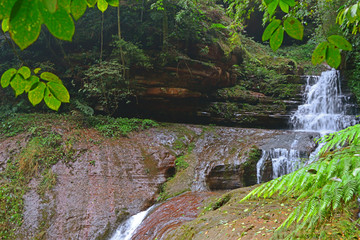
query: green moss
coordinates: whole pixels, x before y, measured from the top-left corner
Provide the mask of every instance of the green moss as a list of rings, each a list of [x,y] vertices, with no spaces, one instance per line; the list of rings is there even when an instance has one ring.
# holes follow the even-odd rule
[[[86,119],[89,124],[96,129],[103,135],[107,137],[114,137],[127,136],[131,131],[137,131],[159,126],[159,124],[149,119],[125,118],[115,118],[104,116],[98,116],[96,117],[89,117]]]
[[[231,198],[230,194],[228,194],[219,198],[214,202],[209,205],[211,206],[205,207],[206,212],[207,211],[212,210],[216,210],[220,208],[228,202]]]
[[[189,166],[189,162],[188,164],[185,159],[186,159],[186,156],[182,156],[178,157],[175,161],[175,164],[176,172],[178,172],[182,170],[184,170]]]

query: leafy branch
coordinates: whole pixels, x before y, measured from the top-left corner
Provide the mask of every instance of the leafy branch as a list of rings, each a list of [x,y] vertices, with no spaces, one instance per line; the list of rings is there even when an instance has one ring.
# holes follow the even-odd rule
[[[85,12],[88,7],[93,7],[97,5],[98,9],[103,12],[110,6],[119,7],[119,0],[74,0],[70,1],[54,0],[4,0],[0,2],[0,19],[2,22],[1,27],[3,32],[9,32],[12,39],[22,50],[26,48],[38,39],[41,30],[41,26],[44,24],[52,35],[61,40],[71,41],[75,31],[75,25],[74,20],[78,20]],[[43,99],[49,108],[57,111],[61,105],[62,102],[65,103],[69,102],[70,98],[68,91],[57,76],[53,73],[45,72],[41,73],[40,77],[35,75],[41,70],[35,68],[33,76],[29,67],[24,66],[17,70],[13,68],[9,69],[2,76],[0,85],[4,88],[10,85],[14,90],[16,96],[26,92],[30,101],[34,106],[40,103]]]
[[[271,20],[264,32],[262,38],[263,41],[270,40],[270,45],[274,52],[282,45],[285,31],[290,37],[301,41],[303,37],[304,27],[299,20],[289,15],[290,7],[294,7],[296,4],[294,0],[265,0],[266,12]],[[352,51],[352,46],[344,37],[337,35],[331,35],[326,41],[319,44],[314,51],[312,57],[312,63],[316,65],[326,61],[329,66],[337,69],[341,63],[341,50]],[[353,30],[353,33],[357,33],[358,25],[360,18],[359,2],[340,11],[337,17],[337,23],[342,24],[348,24],[355,23]],[[278,7],[286,14],[282,24],[282,21],[273,17]]]
[[[9,69],[2,75],[1,80],[1,86],[4,88],[11,86],[15,92],[15,97],[24,93],[28,93],[28,99],[34,106],[38,104],[43,100],[50,109],[57,111],[61,105],[61,103],[68,103],[70,100],[70,96],[68,91],[65,87],[62,82],[55,74],[48,72],[42,72],[39,77],[37,75],[41,69],[39,68],[34,69],[33,74],[29,68],[24,66],[17,70],[14,68]]]

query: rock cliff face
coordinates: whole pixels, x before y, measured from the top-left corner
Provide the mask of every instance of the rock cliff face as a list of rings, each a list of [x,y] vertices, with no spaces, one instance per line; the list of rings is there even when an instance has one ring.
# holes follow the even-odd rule
[[[251,185],[256,182],[256,163],[260,157],[259,152],[259,147],[265,144],[277,135],[287,133],[286,131],[203,126],[177,125],[173,124],[140,132],[131,133],[128,137],[122,137],[114,139],[104,138],[96,131],[92,129],[81,129],[73,130],[55,123],[57,127],[52,129],[64,138],[73,137],[77,139],[72,146],[73,156],[71,160],[62,159],[52,166],[51,170],[57,177],[56,183],[51,190],[46,190],[44,194],[39,193],[38,189],[42,179],[36,174],[28,184],[29,189],[24,196],[24,216],[22,225],[17,232],[17,239],[103,239],[114,231],[121,221],[153,204],[158,195],[160,186],[171,176],[175,174],[175,164],[182,156],[189,166],[183,170],[177,169],[175,177],[167,183],[160,195],[170,197],[191,189],[195,191],[229,189]],[[8,159],[16,159],[26,146],[31,138],[30,134],[25,134],[0,140],[0,165],[3,170]]]
[[[133,102],[122,105],[120,109],[131,116],[151,117],[163,121],[207,124],[211,123],[232,126],[270,128],[271,129],[288,129],[288,119],[290,114],[302,100],[302,86],[305,82],[300,76],[301,72],[292,60],[280,58],[273,58],[263,53],[269,63],[262,63],[260,69],[248,74],[245,65],[254,64],[243,62],[252,60],[243,48],[235,47],[232,51],[224,39],[219,39],[219,42],[206,45],[193,43],[184,56],[178,56],[176,61],[167,63],[165,67],[148,71],[138,71],[134,74],[132,82],[137,96]],[[268,92],[270,88],[278,89],[273,92]],[[204,48],[208,50],[205,54],[201,52]],[[282,80],[271,79],[276,77]],[[181,45],[176,47],[181,50]]]

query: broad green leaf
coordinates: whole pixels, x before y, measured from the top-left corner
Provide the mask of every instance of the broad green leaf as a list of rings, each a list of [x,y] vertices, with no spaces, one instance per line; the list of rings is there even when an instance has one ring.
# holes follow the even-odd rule
[[[28,80],[27,84],[25,88],[25,92],[28,92],[32,90],[34,85],[38,83],[39,83],[39,78],[36,76],[31,76]]]
[[[9,24],[10,28],[9,30],[11,37],[19,47],[23,50],[34,42],[38,37],[40,33],[41,27],[42,22],[39,10],[38,9],[38,1],[28,0],[22,0],[18,1],[12,10]]]
[[[19,74],[21,74],[24,79],[26,79],[30,77],[31,75],[31,71],[28,67],[24,66],[20,68],[17,72]]]
[[[78,20],[85,12],[87,8],[87,1],[85,0],[73,0],[71,3],[71,12],[75,20]]]
[[[11,17],[10,16],[11,11],[14,5],[17,0],[1,0],[0,3],[0,20],[7,18]]]
[[[57,99],[54,96],[50,91],[48,87],[46,87],[45,90],[44,100],[46,104],[49,108],[53,110],[58,111],[59,107],[61,106],[61,102]]]
[[[42,69],[40,68],[35,68],[34,71],[35,74],[39,74],[37,73]]]
[[[27,82],[20,74],[16,74],[15,76],[10,83],[11,87],[14,89],[15,93],[16,97],[17,96],[23,93],[27,84]]]
[[[42,74],[41,72],[40,78],[47,81],[52,82],[54,82],[62,84],[62,82],[59,77],[52,73],[48,72],[43,72]]]
[[[108,7],[108,3],[104,0],[98,0],[97,3],[98,9],[102,12],[106,11],[106,10]]]
[[[106,0],[109,5],[114,7],[118,7],[119,5],[119,0]]]
[[[29,100],[32,104],[34,106],[40,103],[44,97],[45,90],[46,86],[45,83],[41,82],[38,82],[37,87],[32,90],[28,93],[28,98]]]
[[[271,36],[274,32],[280,25],[281,24],[281,20],[277,19],[274,19],[266,28],[264,31],[264,32],[262,36],[262,41],[266,41],[269,40]]]
[[[284,28],[288,35],[293,38],[298,40],[302,40],[303,36],[304,28],[300,21],[295,18],[291,17],[289,17],[285,19],[284,24]]]
[[[2,24],[2,28],[3,32],[7,32],[9,29],[9,18],[5,18],[4,20],[3,18]]]
[[[326,61],[330,67],[336,68],[340,65],[341,61],[341,56],[340,51],[338,47],[332,44],[329,44],[329,47],[327,48],[326,57]]]
[[[294,7],[295,5],[295,0],[280,0],[282,1],[291,7]]]
[[[336,46],[341,49],[350,51],[352,50],[352,46],[344,37],[337,35],[333,35],[328,37],[328,41],[332,44]]]
[[[97,2],[97,0],[87,0],[88,6],[90,7],[94,7]]]
[[[274,0],[264,0],[266,5],[269,5],[272,1],[276,1]]]
[[[281,0],[280,0],[279,5],[282,11],[286,13],[290,12],[289,11],[289,5]]]
[[[50,13],[47,9],[43,8],[41,10],[41,14],[43,18],[45,24],[49,30],[51,34],[60,39],[64,40],[71,41],[74,33],[75,31],[75,26],[73,20],[69,14],[65,9],[61,8],[60,8],[54,13]]]
[[[13,68],[11,68],[9,69],[3,73],[3,74],[1,78],[1,85],[4,89],[5,88],[10,84],[10,82],[14,76],[16,74],[17,70]]]
[[[60,8],[65,9],[68,14],[70,14],[71,6],[71,0],[58,0],[58,8]]]
[[[68,103],[70,100],[70,96],[68,91],[63,84],[60,84],[52,82],[48,82],[47,85],[51,92],[59,101]]]
[[[326,60],[326,54],[329,43],[327,42],[322,42],[317,46],[312,55],[312,61],[313,65],[316,65],[321,63]]]
[[[271,37],[270,40],[270,46],[274,52],[275,51],[281,46],[281,45],[283,41],[284,34],[284,30],[281,24]]]
[[[58,4],[57,0],[41,0],[42,3],[45,7],[50,13],[54,13],[57,9],[57,4]]]
[[[274,14],[279,2],[279,0],[276,0],[272,1],[269,5],[268,3],[267,10],[270,16],[272,16]]]

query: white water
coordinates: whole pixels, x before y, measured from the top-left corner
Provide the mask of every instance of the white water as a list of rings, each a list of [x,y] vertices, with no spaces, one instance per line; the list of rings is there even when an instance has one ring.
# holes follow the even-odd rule
[[[127,220],[120,225],[113,236],[109,239],[112,240],[130,240],[131,238],[134,234],[136,230],[154,207],[156,206],[154,204],[153,206],[144,211],[132,216]]]
[[[343,129],[356,123],[355,116],[346,114],[346,97],[342,93],[339,72],[335,70],[322,72],[321,76],[308,76],[304,94],[305,103],[299,106],[297,111],[290,117],[290,121],[295,131],[319,132],[321,136],[336,131]],[[257,165],[257,180],[259,184],[262,180],[262,176],[265,166],[265,161],[270,158],[272,163],[273,175],[273,179],[294,171],[304,164],[308,164],[314,161],[315,157],[321,146],[318,146],[316,150],[311,154],[307,162],[302,162],[300,156],[300,152],[294,148],[299,144],[295,139],[290,149],[278,148],[271,149],[267,151],[263,150],[262,156]]]
[[[354,116],[348,115],[346,113],[346,97],[342,95],[339,71],[331,70],[322,73],[320,77],[312,76],[307,77],[307,82],[304,95],[306,102],[298,108],[298,109],[291,117],[291,122],[295,130],[314,131],[324,133],[334,132],[355,124],[355,120]]]

